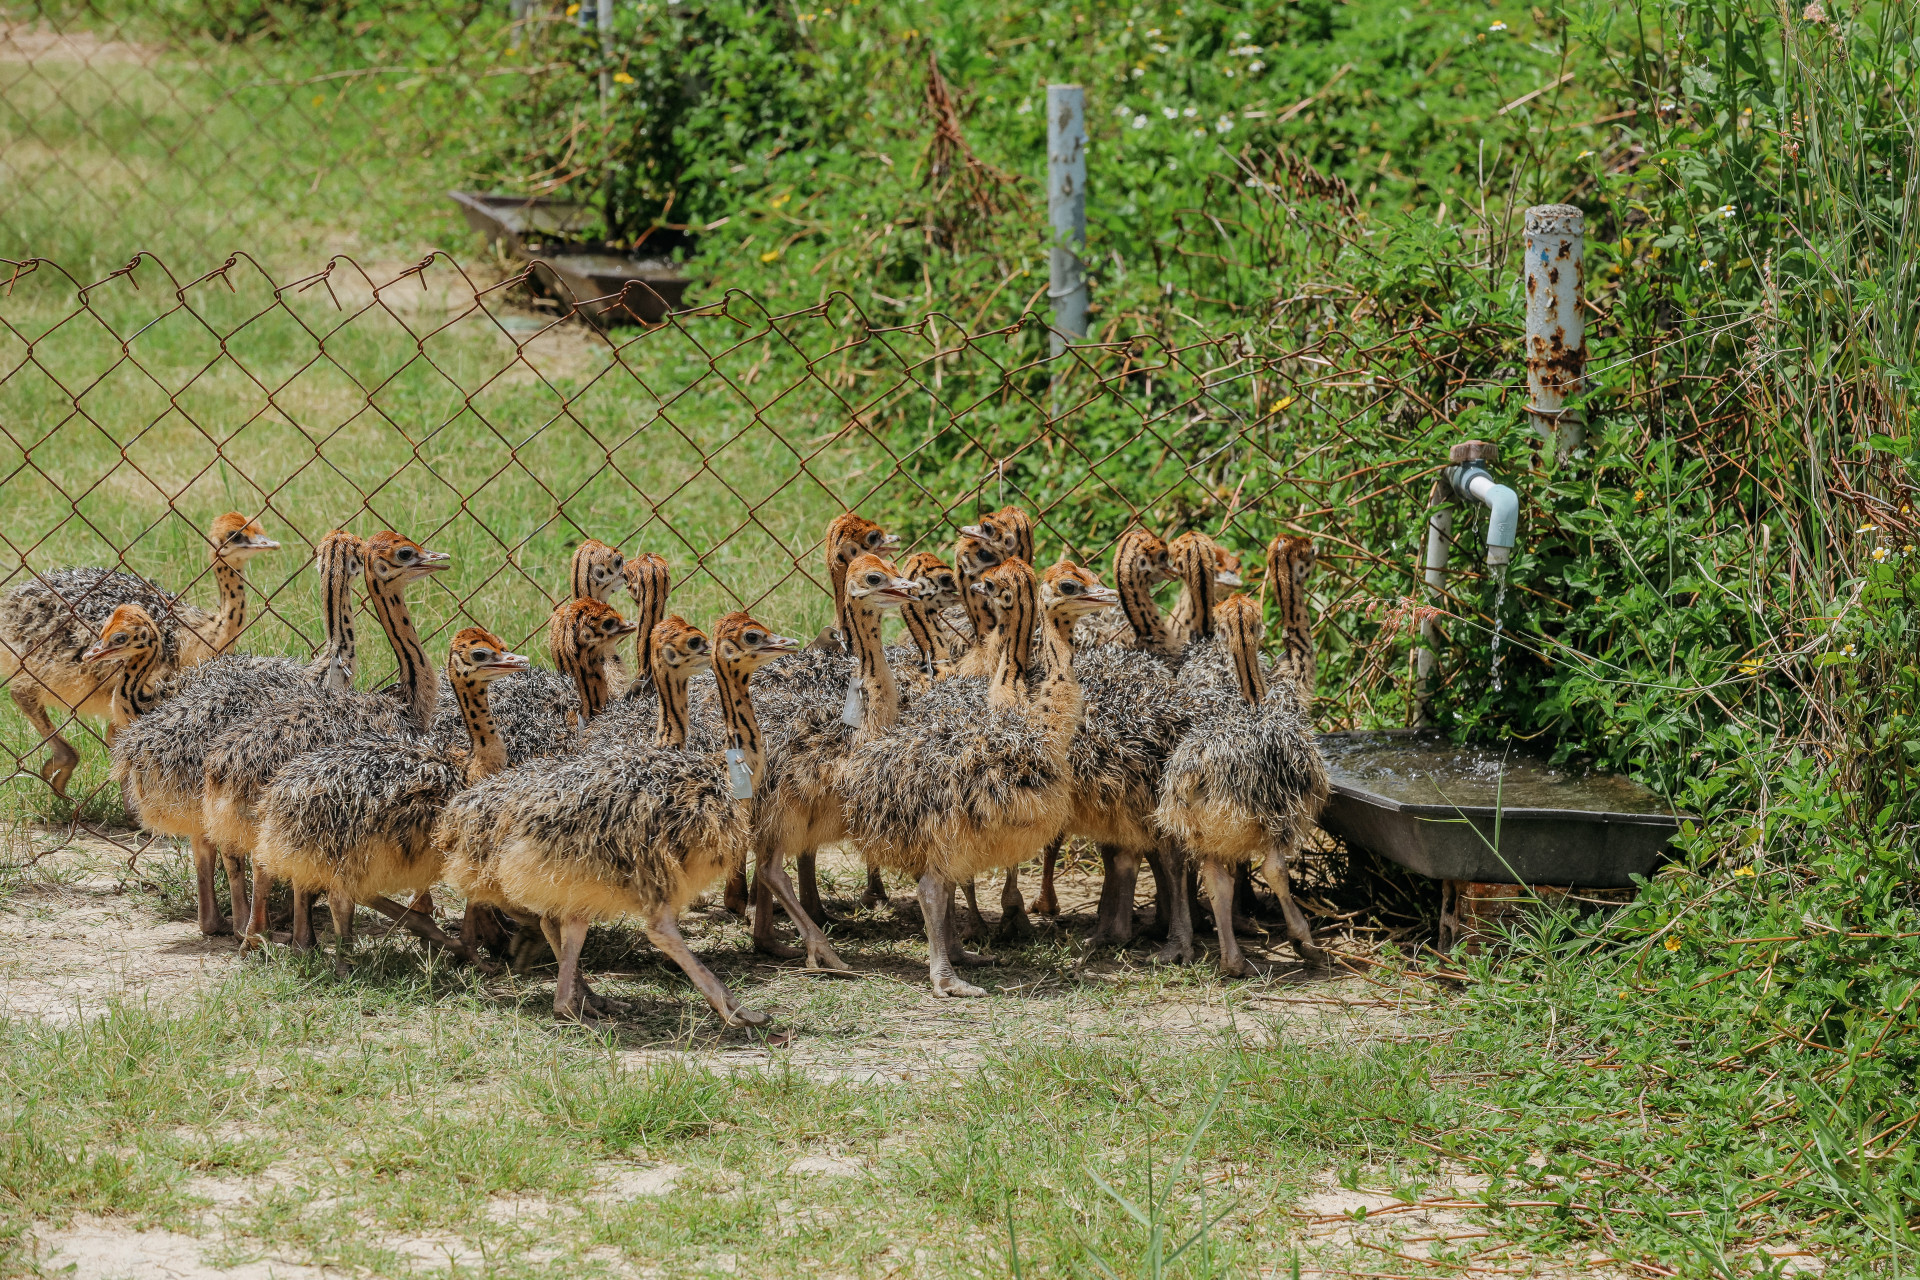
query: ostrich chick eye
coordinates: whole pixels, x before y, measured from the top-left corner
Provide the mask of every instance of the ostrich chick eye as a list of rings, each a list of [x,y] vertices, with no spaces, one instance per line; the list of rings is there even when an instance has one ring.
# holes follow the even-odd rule
[[[489,662],[492,658],[490,651],[482,649],[476,649],[471,652],[470,657],[470,661],[476,664],[483,664]]]
[[[750,645],[757,645],[763,642],[765,638],[761,633],[755,632],[747,632],[744,638]]]

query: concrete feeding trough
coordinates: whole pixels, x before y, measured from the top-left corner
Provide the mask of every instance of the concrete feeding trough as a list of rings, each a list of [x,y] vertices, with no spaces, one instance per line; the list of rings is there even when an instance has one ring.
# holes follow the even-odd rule
[[[1658,868],[1684,818],[1653,792],[1625,778],[1557,769],[1523,750],[1459,746],[1433,731],[1329,733],[1320,740],[1333,792],[1320,821],[1331,835],[1443,883],[1443,944],[1471,929],[1474,902],[1525,898],[1515,891],[1488,892],[1487,886],[1525,886],[1562,897],[1572,890],[1623,890]]]
[[[668,256],[633,256],[600,242],[580,238],[598,217],[589,205],[555,199],[450,191],[470,227],[531,265],[530,281],[537,290],[576,310],[586,320],[601,327],[617,324],[657,324],[682,307],[689,281]],[[659,255],[690,245],[685,233],[660,229],[647,237],[644,244]]]

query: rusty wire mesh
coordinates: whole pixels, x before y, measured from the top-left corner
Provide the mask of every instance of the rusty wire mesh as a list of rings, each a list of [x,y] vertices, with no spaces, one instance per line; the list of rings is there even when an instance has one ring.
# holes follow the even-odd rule
[[[257,517],[284,550],[253,561],[243,650],[305,654],[319,643],[320,613],[310,553],[328,528],[396,529],[455,556],[456,571],[427,590],[417,614],[430,647],[473,622],[535,650],[581,537],[666,555],[675,572],[674,608],[699,622],[744,606],[787,631],[811,634],[830,614],[818,539],[831,515],[858,509],[902,532],[907,549],[944,546],[978,511],[1017,502],[1036,514],[1043,560],[1063,553],[1106,571],[1113,540],[1135,520],[1166,534],[1204,527],[1246,554],[1251,578],[1267,540],[1282,528],[1317,534],[1330,569],[1317,580],[1325,648],[1349,671],[1370,660],[1360,631],[1378,632],[1380,605],[1404,591],[1412,559],[1363,524],[1380,518],[1369,494],[1404,492],[1407,478],[1385,463],[1355,471],[1340,464],[1340,426],[1374,411],[1387,394],[1320,339],[1313,349],[1258,355],[1234,335],[1172,347],[1146,335],[1050,355],[1039,317],[972,334],[944,315],[877,324],[844,297],[779,316],[737,291],[646,328],[604,330],[530,307],[525,274],[477,278],[442,254],[381,280],[340,256],[303,278],[277,279],[244,255],[193,279],[146,255],[94,281],[42,259],[8,261],[0,314],[0,497],[8,514],[0,592],[62,563],[122,566],[210,609],[214,589],[203,531],[225,509]],[[75,721],[60,729],[87,758],[63,807],[36,774],[44,747],[19,716],[7,715],[1,739],[16,813],[93,822],[116,816],[99,723]],[[1323,718],[1348,723],[1380,692],[1334,678]],[[372,645],[365,680],[389,680],[388,654]]]

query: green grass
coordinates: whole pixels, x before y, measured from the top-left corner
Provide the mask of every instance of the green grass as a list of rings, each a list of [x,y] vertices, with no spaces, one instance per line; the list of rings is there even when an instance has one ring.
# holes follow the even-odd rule
[[[693,913],[693,939],[749,1001],[776,1009],[792,1043],[765,1053],[761,1034],[719,1032],[681,979],[620,931],[596,931],[593,962],[606,990],[640,1006],[608,1036],[554,1027],[544,1014],[548,976],[485,983],[422,960],[407,943],[364,942],[357,975],[341,984],[324,958],[281,954],[227,966],[189,997],[162,1007],[109,998],[88,1021],[58,1027],[24,1020],[0,1029],[0,1204],[16,1268],[29,1222],[55,1229],[79,1212],[197,1235],[235,1260],[260,1255],[387,1273],[406,1241],[431,1240],[486,1259],[496,1275],[571,1274],[618,1259],[687,1274],[731,1254],[741,1275],[1008,1274],[1008,1214],[1026,1274],[1096,1274],[1096,1256],[1132,1272],[1150,1233],[1098,1188],[1101,1180],[1140,1205],[1162,1196],[1167,1227],[1184,1233],[1227,1211],[1177,1275],[1239,1275],[1288,1264],[1298,1236],[1285,1211],[1344,1167],[1411,1186],[1435,1175],[1402,1134],[1428,1105],[1433,1054],[1419,992],[1370,1036],[1331,1031],[1270,1001],[1289,989],[1123,966],[1076,978],[1071,947],[1012,948],[990,982],[1016,988],[985,1004],[937,1003],[888,976],[910,949],[911,927],[881,918],[853,926],[868,976],[856,982],[810,978],[737,955],[738,932]],[[153,856],[138,878],[109,874],[148,914],[179,916],[179,861]],[[599,1189],[622,1172],[657,1162],[682,1170],[668,1195],[607,1199]],[[1131,1033],[1173,1007],[1225,1010],[1233,1024],[1148,1038]],[[30,918],[57,911],[80,891],[19,882],[4,909]],[[1224,1098],[1179,1180],[1156,1183],[1218,1097]],[[253,1197],[204,1219],[208,1194],[240,1188]],[[793,1171],[807,1157],[849,1162],[844,1176]],[[488,1212],[506,1197],[531,1202],[532,1223]]]

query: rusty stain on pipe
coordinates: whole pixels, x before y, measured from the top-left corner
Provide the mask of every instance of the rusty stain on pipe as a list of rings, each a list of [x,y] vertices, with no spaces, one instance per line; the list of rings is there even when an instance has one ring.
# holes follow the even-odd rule
[[[1553,457],[1557,464],[1584,444],[1584,426],[1579,411],[1565,408],[1566,401],[1583,390],[1586,346],[1581,300],[1584,294],[1584,215],[1579,208],[1569,205],[1541,205],[1525,211],[1525,280],[1526,284],[1525,357],[1530,398],[1529,413],[1537,430],[1554,441]]]

